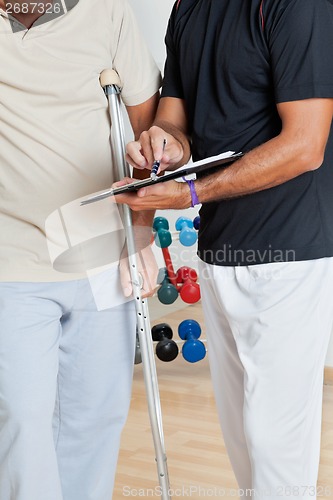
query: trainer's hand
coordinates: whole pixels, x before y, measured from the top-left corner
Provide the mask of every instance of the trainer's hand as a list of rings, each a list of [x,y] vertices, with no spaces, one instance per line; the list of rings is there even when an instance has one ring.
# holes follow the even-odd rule
[[[181,162],[184,153],[181,143],[171,135],[167,133],[162,129],[156,126],[153,126],[147,131],[142,132],[138,140],[130,142],[126,147],[126,159],[130,165],[137,169],[142,169],[146,168],[151,170],[154,161],[156,160],[160,161],[159,173],[165,170],[171,170]],[[166,143],[163,150],[164,140]]]
[[[140,189],[136,192],[115,195],[115,203],[128,204],[133,211],[165,209],[183,209],[191,207],[191,198],[190,191],[186,183],[170,180],[170,181],[148,186]],[[111,186],[114,188],[129,184],[136,180],[132,178],[124,178],[123,180],[115,183]]]

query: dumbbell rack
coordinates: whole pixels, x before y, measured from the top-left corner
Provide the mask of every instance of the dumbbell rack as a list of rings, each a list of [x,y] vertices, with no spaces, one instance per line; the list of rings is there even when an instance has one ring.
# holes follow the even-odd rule
[[[182,344],[182,354],[184,359],[190,363],[195,363],[202,360],[206,355],[205,339],[198,340],[201,334],[201,328],[198,322],[192,319],[186,319],[181,322],[178,327],[178,334],[181,340],[174,340],[172,328],[166,323],[162,323],[155,325],[152,329],[152,338],[155,343],[156,341],[156,354],[159,359],[164,362],[171,362],[178,356],[179,352],[178,344]]]
[[[153,225],[155,233],[155,245],[161,248],[165,264],[166,273],[162,280],[161,286],[157,293],[160,302],[167,304],[173,303],[177,298],[179,294],[184,302],[191,304],[200,301],[200,287],[197,282],[198,275],[194,269],[183,266],[175,272],[169,250],[169,247],[174,239],[172,234],[169,229],[169,223],[165,217],[155,217]],[[191,246],[197,242],[197,233],[194,227],[194,223],[189,218],[183,217],[179,217],[175,225],[181,244],[187,247]],[[195,220],[200,218],[196,216]]]

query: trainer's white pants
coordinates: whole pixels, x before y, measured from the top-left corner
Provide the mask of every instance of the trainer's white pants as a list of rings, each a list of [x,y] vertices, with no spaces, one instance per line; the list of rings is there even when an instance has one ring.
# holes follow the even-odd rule
[[[126,419],[130,400],[135,348],[135,313],[132,301],[113,308],[97,311],[88,279],[62,283],[0,283],[0,500],[111,500],[121,432]]]
[[[333,322],[333,257],[311,261],[265,264],[243,267],[225,267],[209,265],[200,261],[200,280],[208,343],[208,353],[218,412],[226,446],[240,489],[255,492],[255,498],[262,500],[301,499],[315,499],[320,453],[323,377],[324,362]]]

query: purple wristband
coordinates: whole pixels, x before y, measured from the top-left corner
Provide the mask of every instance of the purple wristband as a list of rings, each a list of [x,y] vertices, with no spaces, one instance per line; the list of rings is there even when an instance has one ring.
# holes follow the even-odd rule
[[[184,177],[183,178],[183,179],[188,185],[190,189],[191,199],[191,207],[193,207],[196,205],[200,204],[195,188],[194,180],[189,180]]]

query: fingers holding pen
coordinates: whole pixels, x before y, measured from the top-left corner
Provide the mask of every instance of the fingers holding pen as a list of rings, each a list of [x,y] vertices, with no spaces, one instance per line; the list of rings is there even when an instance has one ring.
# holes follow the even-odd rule
[[[137,141],[133,141],[127,144],[126,149],[126,153],[125,157],[127,162],[135,168],[141,170],[148,167],[148,164],[146,159],[143,153],[141,144],[139,140]]]
[[[138,140],[129,143],[126,148],[126,159],[134,168],[145,169],[143,168],[151,169],[154,162],[157,161],[161,162],[163,155],[163,145],[165,142],[165,137],[166,133],[158,127],[152,127],[147,131],[142,132]]]
[[[154,161],[154,153],[152,148],[150,135],[148,130],[141,133],[139,140],[130,142],[126,147],[126,159],[130,165],[138,169],[151,168],[151,166]]]
[[[159,172],[169,168],[181,161],[183,154],[183,150],[181,144],[172,136],[159,127],[153,126],[147,131],[143,132],[140,136],[139,140],[131,142],[126,146],[126,160],[134,167],[140,169],[146,168],[150,170],[154,162],[159,162]]]
[[[172,135],[167,133],[162,129],[158,127],[152,127],[154,133],[151,137],[151,146],[152,148],[154,161],[159,161],[159,172],[166,170],[172,170],[175,166],[179,164],[183,158],[184,151],[182,146],[180,142]]]

